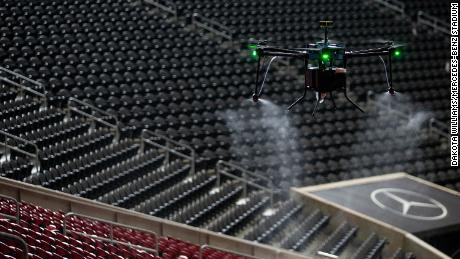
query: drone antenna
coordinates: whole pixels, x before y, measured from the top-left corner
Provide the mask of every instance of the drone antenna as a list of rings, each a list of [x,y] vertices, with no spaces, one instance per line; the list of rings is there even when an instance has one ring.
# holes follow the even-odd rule
[[[324,32],[324,44],[327,45],[328,43],[328,27],[332,27],[333,23],[333,21],[327,20],[323,20],[325,21],[320,21],[320,28],[324,28],[325,29]]]

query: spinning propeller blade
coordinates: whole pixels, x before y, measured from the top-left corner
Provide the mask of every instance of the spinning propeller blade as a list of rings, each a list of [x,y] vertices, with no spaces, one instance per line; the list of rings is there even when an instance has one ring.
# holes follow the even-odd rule
[[[396,41],[385,39],[379,38],[375,38],[377,39],[372,39],[368,41],[367,41],[364,43],[371,44],[381,44],[390,46],[392,48],[398,48],[407,46],[407,43]]]

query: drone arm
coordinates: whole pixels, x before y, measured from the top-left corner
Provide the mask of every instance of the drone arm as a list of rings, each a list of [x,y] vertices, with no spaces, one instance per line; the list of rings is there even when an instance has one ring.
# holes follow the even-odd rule
[[[370,50],[368,51],[349,51],[345,52],[345,54],[346,58],[361,57],[380,56],[384,55],[388,55],[390,52],[387,50]]]
[[[345,52],[345,54],[346,58],[359,57],[383,56],[387,56],[388,58],[389,72],[387,75],[388,83],[389,86],[388,91],[391,95],[394,95],[395,93],[392,82],[392,57],[390,49],[386,48],[388,49],[373,49],[357,51],[349,51]],[[382,58],[382,61],[384,65],[385,67],[385,62]],[[386,66],[385,68],[385,72],[387,73],[386,68]]]
[[[268,50],[264,50],[259,52],[259,56],[263,57],[268,56],[273,56],[286,57],[303,58],[308,55],[304,54],[306,53],[296,52],[292,52],[276,51]]]
[[[252,97],[254,102],[258,101],[263,87],[268,70],[273,60],[277,57],[287,57],[302,58],[308,61],[308,53],[300,50],[286,49],[274,47],[262,47],[257,49],[258,62],[256,74],[256,78],[254,92]],[[259,89],[260,74],[262,65],[261,60],[265,57],[271,57],[271,59],[265,73],[265,76],[262,82],[262,84]]]
[[[291,49],[287,48],[271,47],[262,47],[257,50],[258,55],[262,57],[263,56],[274,56],[287,57],[308,58],[308,54],[305,50]]]

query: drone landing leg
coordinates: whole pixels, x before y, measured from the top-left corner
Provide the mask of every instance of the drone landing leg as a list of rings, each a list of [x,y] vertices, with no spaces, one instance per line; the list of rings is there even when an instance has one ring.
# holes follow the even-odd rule
[[[361,108],[348,97],[346,87],[344,89],[344,95],[347,100],[354,106],[362,112],[364,113],[365,111]]]
[[[293,103],[288,107],[288,110],[290,110],[297,104],[305,98],[308,88],[307,81],[307,77],[308,63],[308,59],[304,59],[305,68],[304,81],[304,90],[303,95],[299,98]]]
[[[309,86],[305,85],[303,95],[300,97],[293,103],[288,107],[288,110],[291,110],[293,107],[304,99],[306,95],[308,87]]]
[[[313,117],[316,118],[315,115],[316,112],[319,104],[320,103],[320,99],[317,99],[317,100],[314,107],[312,114]]]
[[[330,97],[333,105],[333,109],[336,110],[337,108],[333,95],[333,94],[334,93],[330,92]]]

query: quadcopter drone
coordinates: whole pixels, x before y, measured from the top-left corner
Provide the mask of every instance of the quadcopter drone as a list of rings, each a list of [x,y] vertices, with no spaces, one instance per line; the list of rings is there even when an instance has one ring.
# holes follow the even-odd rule
[[[254,102],[258,102],[262,92],[270,65],[278,57],[286,57],[303,60],[305,69],[304,90],[303,95],[288,107],[288,111],[304,99],[308,90],[314,91],[316,98],[316,102],[312,114],[314,117],[319,104],[323,102],[328,92],[334,108],[336,107],[333,95],[333,91],[342,91],[345,97],[351,104],[362,112],[365,111],[351,100],[347,94],[346,81],[346,65],[349,58],[360,57],[379,56],[384,65],[386,74],[389,94],[394,95],[395,93],[392,82],[392,58],[400,58],[404,44],[398,44],[391,41],[380,41],[383,46],[371,49],[349,51],[345,50],[345,45],[328,39],[328,28],[332,26],[332,21],[320,21],[320,27],[324,29],[324,40],[311,44],[306,48],[286,48],[268,45],[266,41],[250,42],[248,46],[251,51],[251,56],[258,59],[257,72],[254,93],[252,97]],[[262,82],[259,82],[261,69],[264,65],[264,57],[270,57]],[[382,56],[386,56],[390,73],[388,73],[385,62]]]

